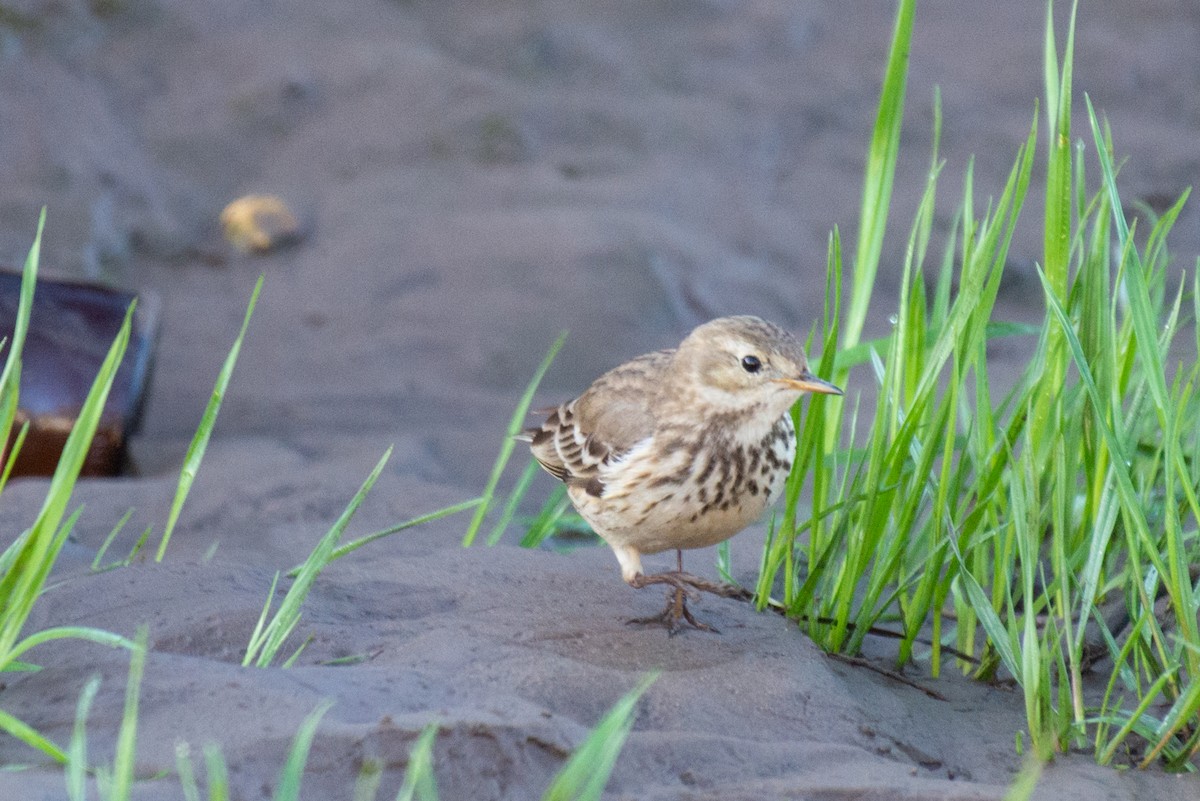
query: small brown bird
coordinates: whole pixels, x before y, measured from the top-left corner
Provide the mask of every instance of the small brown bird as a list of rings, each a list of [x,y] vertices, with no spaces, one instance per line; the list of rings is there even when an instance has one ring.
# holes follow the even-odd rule
[[[682,627],[681,619],[699,630],[715,630],[693,618],[685,603],[690,589],[733,595],[735,589],[682,571],[682,550],[713,545],[728,539],[755,520],[782,492],[792,463],[796,438],[790,408],[804,392],[842,395],[840,389],[810,373],[802,346],[790,333],[753,315],[718,318],[694,329],[677,348],[642,355],[602,375],[582,395],[553,409],[544,423],[523,433],[541,467],[567,484],[568,494],[579,513],[615,552],[625,581],[637,589],[657,582],[671,586],[666,609],[658,616],[629,622],[665,624],[673,635]],[[676,548],[678,570],[645,575],[640,556]]]

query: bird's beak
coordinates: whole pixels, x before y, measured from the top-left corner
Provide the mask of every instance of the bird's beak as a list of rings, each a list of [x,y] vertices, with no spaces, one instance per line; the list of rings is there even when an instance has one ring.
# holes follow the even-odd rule
[[[805,369],[798,378],[777,378],[773,380],[795,390],[818,394],[843,395],[843,391],[835,385],[813,375]]]

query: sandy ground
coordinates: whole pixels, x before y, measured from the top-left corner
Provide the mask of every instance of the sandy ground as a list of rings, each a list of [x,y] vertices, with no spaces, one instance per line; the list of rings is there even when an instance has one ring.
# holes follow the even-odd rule
[[[50,206],[44,267],[162,295],[164,328],[143,434],[134,445],[141,477],[87,482],[78,491],[87,509],[32,626],[84,623],[131,635],[144,622],[152,644],[144,683],[138,773],[147,778],[172,768],[176,741],[222,743],[237,799],[268,798],[296,725],[323,697],[336,699],[316,738],[304,797],[347,798],[362,759],[378,756],[388,766],[380,798],[394,795],[414,736],[429,720],[441,721],[435,755],[443,799],[534,799],[600,715],[651,669],[664,672],[645,697],[607,793],[612,799],[999,799],[1020,763],[1012,744],[1023,719],[1019,693],[950,677],[935,683],[944,700],[824,655],[785,621],[732,601],[705,599],[698,610],[724,633],[675,636],[623,626],[622,619],[658,609],[659,593],[629,591],[608,552],[459,547],[463,517],[387,539],[335,564],[317,581],[299,631],[315,638],[293,670],[237,667],[274,571],[302,560],[390,442],[397,452],[347,535],[353,537],[479,493],[518,392],[560,329],[572,334],[540,393],[548,403],[568,397],[605,369],[641,351],[673,344],[694,324],[722,313],[754,312],[803,332],[819,311],[827,237],[835,224],[852,243],[863,163],[890,33],[892,5],[708,0],[487,3],[469,0],[318,2],[25,1],[0,23],[0,260],[20,263],[42,204]],[[944,99],[942,207],[949,211],[972,153],[978,206],[1000,190],[1041,94],[1042,2],[918,3],[902,163],[878,296],[892,297],[907,227],[928,166],[933,85]],[[1200,12],[1192,2],[1084,5],[1077,40],[1077,85],[1112,122],[1126,197],[1161,205],[1200,175]],[[5,677],[0,706],[64,743],[87,677],[104,676],[89,730],[95,759],[112,752],[128,657],[77,642],[34,652],[45,671]],[[166,560],[95,575],[86,569],[105,534],[129,506],[137,509],[117,552],[148,524],[164,524],[179,462],[259,273],[267,282],[213,443]],[[221,241],[215,218],[225,202],[251,190],[279,193],[302,214],[309,234],[301,245],[266,257],[239,256]],[[1087,755],[1067,755],[1046,770],[1039,799],[1187,798],[1196,779],[1098,768]],[[1040,252],[1039,208],[1031,205],[1014,244],[1001,309],[1015,317],[1039,308],[1032,267]],[[40,767],[0,776],[0,798],[64,798],[59,774]],[[36,514],[45,485],[22,480],[5,491],[0,518],[9,537]],[[1191,205],[1172,238],[1181,268],[1200,254],[1200,217]],[[734,539],[735,575],[752,580],[761,528]],[[146,779],[137,798],[180,798],[174,779]],[[0,762],[38,763],[37,754],[0,739]],[[997,348],[998,370],[1015,369],[1021,347]],[[690,554],[690,568],[712,575],[712,553]],[[372,658],[348,667],[320,663],[358,653]],[[886,330],[885,305],[868,328]]]

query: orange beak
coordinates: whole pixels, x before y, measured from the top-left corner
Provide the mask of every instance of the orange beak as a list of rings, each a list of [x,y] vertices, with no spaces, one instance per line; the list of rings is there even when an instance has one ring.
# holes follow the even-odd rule
[[[806,370],[797,379],[789,378],[778,378],[773,380],[795,390],[818,394],[843,395],[843,391],[835,385],[817,377]]]

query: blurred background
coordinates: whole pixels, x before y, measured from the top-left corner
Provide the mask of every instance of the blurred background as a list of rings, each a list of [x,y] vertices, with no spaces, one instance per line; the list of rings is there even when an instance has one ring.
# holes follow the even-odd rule
[[[851,253],[861,179],[894,12],[892,3],[789,2],[785,0],[353,0],[341,1],[0,0],[0,262],[19,267],[33,238],[39,208],[49,207],[42,269],[161,298],[159,346],[135,455],[143,473],[172,469],[191,436],[259,273],[267,280],[216,435],[270,437],[316,453],[354,441],[397,441],[397,468],[450,484],[480,487],[515,397],[560,329],[572,334],[542,388],[547,403],[574,395],[601,371],[640,352],[674,344],[692,325],[723,313],[754,312],[804,333],[820,313],[827,245],[835,225]],[[1042,96],[1042,36],[1047,8],[1041,0],[983,3],[925,0],[918,4],[902,153],[878,296],[893,299],[909,222],[929,168],[935,85],[943,100],[941,208],[952,209],[973,155],[977,207],[999,193]],[[1125,196],[1161,211],[1200,176],[1200,6],[1189,0],[1151,0],[1136,4],[1083,4],[1078,22],[1076,86],[1111,123]],[[296,224],[279,246],[246,253],[223,236],[220,214],[229,203],[251,193],[280,199]],[[1016,317],[1039,313],[1040,209],[1029,205],[1015,240],[1001,310]],[[1171,239],[1179,268],[1192,267],[1200,250],[1200,217],[1191,203]],[[890,308],[881,308],[866,333],[885,332]],[[1078,103],[1074,136],[1092,145]],[[1057,3],[1061,32],[1069,6]]]

